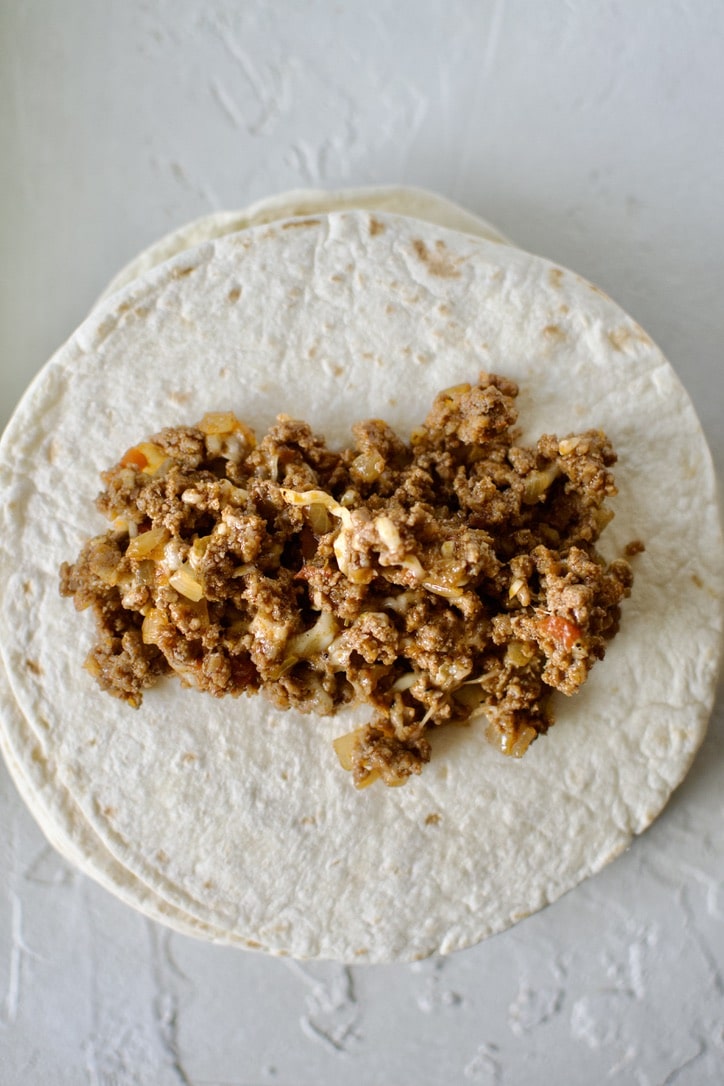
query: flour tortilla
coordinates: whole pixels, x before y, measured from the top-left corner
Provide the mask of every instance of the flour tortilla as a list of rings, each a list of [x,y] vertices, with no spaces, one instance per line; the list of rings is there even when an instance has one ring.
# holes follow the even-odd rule
[[[394,216],[375,215],[385,229],[372,231],[369,213],[348,212],[243,231],[185,253],[116,294],[87,321],[29,390],[0,445],[3,520],[0,570],[6,589],[0,623],[3,656],[15,696],[41,750],[99,838],[123,868],[185,914],[225,934],[278,953],[356,961],[404,960],[465,946],[543,906],[614,857],[653,819],[685,772],[703,736],[713,694],[721,627],[720,535],[710,457],[692,407],[669,366],[642,330],[612,302],[574,275],[516,250]],[[57,596],[57,565],[76,554],[85,535],[103,527],[91,510],[99,471],[141,436],[227,406],[262,429],[280,409],[306,418],[338,444],[360,414],[383,416],[404,433],[421,419],[437,389],[474,377],[481,367],[507,373],[523,383],[520,407],[526,437],[602,425],[619,451],[617,516],[603,539],[610,558],[635,536],[647,541],[621,632],[579,696],[557,705],[558,724],[518,762],[504,759],[485,743],[482,725],[439,733],[432,761],[420,778],[399,789],[355,792],[332,752],[331,739],[353,725],[348,715],[322,720],[275,712],[261,698],[218,702],[168,681],[149,693],[137,714],[102,694],[79,667],[92,636],[91,624]]]
[[[90,826],[55,772],[52,761],[47,761],[15,700],[3,670],[0,665],[0,703],[2,719],[0,747],[18,791],[51,844],[65,858],[123,900],[152,918],[183,933],[223,942],[236,942],[235,937],[206,925],[173,906],[119,863]],[[337,190],[294,190],[263,199],[238,211],[211,213],[182,226],[144,250],[118,273],[100,297],[105,298],[151,268],[197,244],[256,225],[264,224],[305,213],[353,208],[391,211],[510,245],[509,239],[490,223],[437,194],[404,185]]]

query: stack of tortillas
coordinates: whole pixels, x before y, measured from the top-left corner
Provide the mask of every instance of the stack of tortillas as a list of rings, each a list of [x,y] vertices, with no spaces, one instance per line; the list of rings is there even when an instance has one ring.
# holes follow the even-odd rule
[[[292,193],[239,213],[209,216],[159,242],[121,273],[92,314],[40,373],[13,416],[0,445],[2,748],[20,793],[58,851],[126,902],[184,933],[279,954],[356,961],[408,960],[467,946],[539,909],[612,860],[654,819],[685,774],[703,737],[714,694],[722,622],[722,544],[711,460],[698,419],[673,370],[643,330],[606,296],[576,275],[514,247],[492,227],[440,198],[413,190],[392,189],[335,193]],[[106,525],[93,505],[101,474],[130,446],[166,426],[193,424],[208,411],[230,411],[262,432],[280,411],[306,420],[336,448],[348,442],[350,424],[364,417],[384,418],[403,436],[420,423],[439,389],[476,379],[482,369],[518,380],[522,438],[601,427],[617,450],[615,518],[600,541],[606,558],[616,557],[633,538],[644,542],[620,632],[578,696],[556,702],[557,724],[519,760],[506,759],[486,741],[484,721],[439,735],[430,765],[403,787],[356,790],[339,766],[330,740],[355,725],[355,718],[315,718],[277,711],[262,697],[213,699],[168,680],[149,691],[137,713],[100,691],[82,665],[93,638],[92,621],[58,595],[58,569]]]

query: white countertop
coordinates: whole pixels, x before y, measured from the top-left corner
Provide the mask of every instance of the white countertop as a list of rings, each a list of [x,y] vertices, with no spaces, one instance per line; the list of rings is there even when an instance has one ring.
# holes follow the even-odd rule
[[[0,424],[4,424],[28,381],[83,316],[119,266],[158,235],[196,216],[294,187],[405,183],[436,189],[489,219],[522,246],[577,270],[603,287],[647,329],[668,356],[696,404],[721,478],[724,474],[724,304],[724,7],[713,0],[641,0],[637,3],[499,2],[412,0],[354,2],[232,0],[12,1],[0,9],[0,182],[4,206],[0,219]],[[657,822],[615,863],[541,913],[471,950],[412,966],[360,967],[294,963],[207,945],[162,929],[129,909],[75,871],[47,845],[0,765],[0,1083],[4,1085],[184,1086],[430,1086],[441,1082],[495,1086],[597,1083],[692,1086],[724,1081],[724,711],[720,697],[708,737],[688,778]]]

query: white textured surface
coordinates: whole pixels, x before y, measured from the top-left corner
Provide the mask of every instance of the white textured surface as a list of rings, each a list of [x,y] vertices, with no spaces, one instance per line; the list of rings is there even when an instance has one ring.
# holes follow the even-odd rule
[[[724,219],[722,123],[724,12],[708,0],[607,5],[402,2],[395,4],[130,2],[114,5],[88,0],[27,2],[0,9],[2,162],[0,371],[3,421],[32,374],[85,313],[105,282],[134,251],[184,220],[288,187],[402,181],[433,187],[484,215],[523,245],[577,269],[604,287],[647,328],[673,362],[699,409],[721,478],[724,465],[721,362]],[[0,1082],[11,1084],[231,1084],[235,1086],[455,1082],[495,1084],[610,1082],[652,1086],[717,1083],[724,1063],[724,802],[722,703],[694,769],[658,823],[615,864],[551,908],[472,951],[410,967],[297,966],[204,945],[158,929],[70,870],[44,843],[4,772],[1,779],[0,906]]]

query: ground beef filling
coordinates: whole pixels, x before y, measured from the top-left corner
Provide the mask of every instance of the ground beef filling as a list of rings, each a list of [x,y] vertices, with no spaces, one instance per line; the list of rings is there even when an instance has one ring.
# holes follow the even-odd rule
[[[279,707],[329,715],[350,702],[370,705],[370,722],[334,743],[340,760],[361,787],[378,777],[398,785],[430,759],[430,730],[484,715],[489,739],[504,753],[517,757],[552,724],[550,693],[574,694],[618,628],[621,600],[630,594],[633,573],[623,558],[606,565],[594,546],[612,515],[604,500],[617,492],[610,469],[616,457],[604,433],[595,430],[562,438],[546,434],[531,448],[516,444],[516,385],[504,377],[482,374],[477,385],[461,385],[439,393],[426,420],[406,444],[380,419],[355,424],[353,447],[335,453],[304,423],[281,415],[261,441],[230,413],[209,414],[196,426],[167,429],[131,449],[103,478],[105,486],[96,503],[114,527],[86,544],[76,562],[61,567],[61,592],[95,613],[99,635],[85,665],[104,689],[137,708],[145,690],[167,672],[214,696],[263,693]]]

